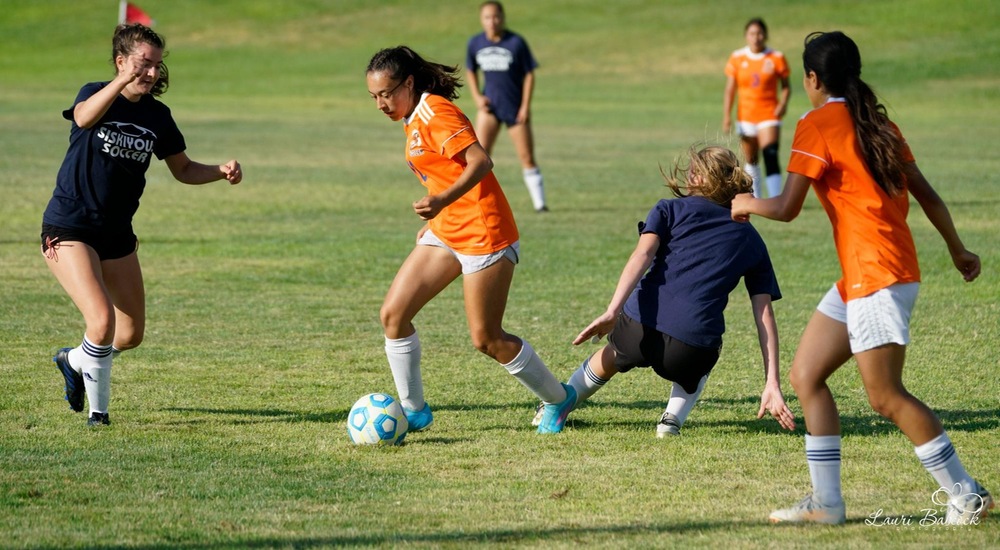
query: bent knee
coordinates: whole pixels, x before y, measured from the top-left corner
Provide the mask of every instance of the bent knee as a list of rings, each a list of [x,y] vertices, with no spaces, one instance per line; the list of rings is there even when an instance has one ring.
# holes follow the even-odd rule
[[[809,375],[806,369],[798,368],[796,368],[794,364],[789,373],[789,380],[796,394],[800,394],[807,391],[812,390],[817,386],[815,378]]]
[[[472,346],[478,351],[494,359],[500,354],[506,341],[501,337],[495,337],[482,333],[472,333]]]
[[[399,311],[389,306],[383,305],[379,314],[381,323],[384,330],[388,332],[392,329],[400,329],[404,321],[403,316]]]
[[[143,342],[143,334],[141,333],[130,335],[123,339],[119,340],[116,334],[114,346],[118,351],[124,351],[137,348]]]
[[[876,413],[885,418],[892,420],[896,418],[900,410],[905,407],[909,396],[905,393],[892,392],[892,393],[869,394],[868,399],[869,404]]]

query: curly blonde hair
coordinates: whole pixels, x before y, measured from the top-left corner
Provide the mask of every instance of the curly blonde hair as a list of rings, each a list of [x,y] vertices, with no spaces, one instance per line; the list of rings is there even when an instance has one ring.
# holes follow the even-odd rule
[[[722,206],[730,207],[732,199],[738,194],[752,192],[752,177],[744,171],[736,154],[727,148],[719,146],[707,146],[700,149],[693,145],[688,151],[687,159],[677,158],[668,176],[661,165],[660,171],[667,185],[676,197],[684,197],[692,195],[702,196]],[[701,178],[696,184],[691,183],[695,177]]]

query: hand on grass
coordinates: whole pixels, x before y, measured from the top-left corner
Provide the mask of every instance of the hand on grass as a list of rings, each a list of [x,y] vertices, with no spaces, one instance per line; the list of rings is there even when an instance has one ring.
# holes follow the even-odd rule
[[[578,345],[593,337],[601,337],[611,332],[614,326],[617,316],[611,312],[606,312],[598,317],[587,326],[573,341],[573,345]]]
[[[761,405],[757,415],[758,419],[763,418],[765,411],[769,412],[778,422],[781,427],[790,430],[795,430],[795,425],[794,416],[786,404],[780,389],[776,388],[766,387],[761,396]]]

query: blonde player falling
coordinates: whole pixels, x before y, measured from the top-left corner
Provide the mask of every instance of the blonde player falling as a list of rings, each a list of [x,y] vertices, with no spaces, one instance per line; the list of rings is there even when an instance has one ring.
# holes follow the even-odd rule
[[[613,375],[639,367],[651,367],[660,377],[673,382],[670,399],[657,427],[657,437],[677,434],[701,394],[708,376],[719,359],[725,325],[724,312],[731,292],[743,278],[753,311],[764,366],[765,382],[758,418],[769,412],[785,429],[794,429],[794,417],[786,405],[780,388],[777,326],[771,302],[781,296],[764,241],[752,226],[732,221],[728,205],[734,195],[751,190],[751,178],[740,166],[735,154],[721,146],[689,151],[687,171],[676,165],[667,183],[677,199],[658,201],[639,228],[639,241],[624,268],[606,311],[591,322],[573,341],[577,345],[608,334],[608,343],[582,363],[568,381],[582,403],[607,383]]]

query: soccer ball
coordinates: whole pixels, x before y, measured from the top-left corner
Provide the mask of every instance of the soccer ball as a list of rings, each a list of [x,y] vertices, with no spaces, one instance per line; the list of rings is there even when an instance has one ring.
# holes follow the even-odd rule
[[[392,396],[382,393],[371,393],[360,398],[352,407],[349,413],[347,423],[347,431],[351,441],[355,444],[377,444],[396,445],[402,443],[408,429],[408,422],[400,404]]]

